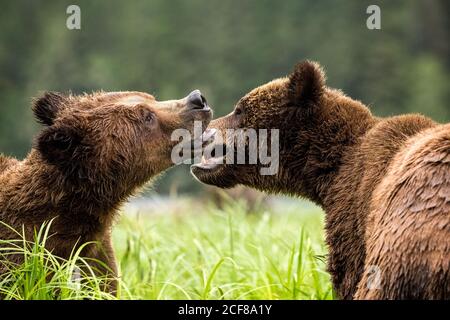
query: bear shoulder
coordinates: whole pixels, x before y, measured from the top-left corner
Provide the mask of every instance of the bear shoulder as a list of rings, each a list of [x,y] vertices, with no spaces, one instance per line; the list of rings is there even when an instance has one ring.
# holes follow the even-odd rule
[[[450,210],[450,124],[437,126],[427,130],[412,138],[408,142],[399,152],[391,164],[386,175],[375,191],[372,204],[378,203],[376,207],[383,208],[383,212],[394,210],[401,215],[409,213],[416,215],[417,213],[425,219],[423,223],[430,222],[430,216],[434,212],[439,215]],[[386,215],[376,210],[371,213],[371,224],[368,229],[369,234],[371,229],[376,228],[377,222],[387,219]],[[442,217],[437,219],[442,222]]]
[[[448,288],[440,285],[449,281],[448,268],[448,236],[450,229],[450,123],[426,130],[413,138],[400,150],[382,181],[375,191],[371,206],[365,242],[367,247],[366,268],[355,297],[359,299],[394,299],[414,297],[420,299],[448,299]],[[366,284],[370,276],[369,268],[373,266],[385,271],[381,280],[382,290],[368,290]]]

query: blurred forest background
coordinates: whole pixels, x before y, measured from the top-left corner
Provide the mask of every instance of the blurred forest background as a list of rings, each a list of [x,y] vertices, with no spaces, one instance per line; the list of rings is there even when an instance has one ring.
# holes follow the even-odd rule
[[[363,101],[378,115],[391,115],[410,112],[423,113],[440,122],[448,122],[450,118],[450,70],[449,22],[450,0],[347,1],[261,0],[219,1],[182,0],[83,1],[20,1],[2,1],[0,13],[0,152],[23,158],[30,148],[33,136],[39,129],[30,111],[30,99],[45,90],[68,91],[79,93],[102,89],[107,91],[134,90],[150,92],[161,100],[182,97],[197,87],[204,93],[218,116],[228,113],[239,98],[251,89],[274,78],[288,74],[296,62],[306,58],[319,61],[326,69],[329,85],[343,90],[352,97]],[[174,169],[157,183],[156,191],[166,192],[173,188],[185,193],[201,186],[190,177],[188,165]],[[66,7],[75,3],[81,7],[81,30],[67,30],[66,25]],[[366,7],[374,3],[381,7],[381,30],[368,30],[366,26]]]

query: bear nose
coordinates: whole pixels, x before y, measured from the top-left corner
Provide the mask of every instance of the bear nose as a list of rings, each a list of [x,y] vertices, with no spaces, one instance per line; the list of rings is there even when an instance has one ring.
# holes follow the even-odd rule
[[[207,107],[207,102],[206,100],[199,90],[195,90],[189,94],[187,98],[187,101],[189,105],[192,109],[202,109],[206,107]]]

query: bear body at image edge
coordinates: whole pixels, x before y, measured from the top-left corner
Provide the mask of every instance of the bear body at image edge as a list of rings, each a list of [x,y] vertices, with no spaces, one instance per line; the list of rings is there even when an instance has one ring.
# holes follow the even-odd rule
[[[99,275],[107,275],[113,280],[107,281],[105,289],[115,293],[117,272],[116,261],[111,240],[111,229],[119,208],[129,197],[137,193],[142,186],[159,174],[174,165],[171,158],[172,147],[177,143],[170,138],[173,130],[182,128],[193,132],[195,121],[201,121],[204,130],[211,119],[212,113],[200,91],[196,90],[181,100],[157,101],[152,95],[141,92],[99,92],[77,96],[48,92],[33,102],[33,110],[37,119],[44,127],[35,139],[32,150],[23,161],[0,155],[0,221],[8,226],[0,225],[0,240],[16,240],[18,236],[9,226],[20,232],[23,228],[27,241],[34,241],[34,232],[40,228],[44,222],[52,222],[45,247],[58,257],[68,259],[73,250],[88,242],[95,242],[84,247],[81,256],[99,261],[92,263]],[[8,262],[23,263],[23,254],[8,255]],[[0,262],[0,276],[8,268]]]
[[[251,128],[279,129],[279,171],[273,176],[260,175],[261,164],[253,165],[217,164],[213,166],[207,163],[192,166],[192,173],[202,182],[224,188],[229,188],[239,184],[276,194],[280,193],[308,198],[323,208],[325,212],[326,241],[329,249],[328,266],[334,288],[341,299],[450,299],[450,124],[441,125],[421,115],[406,115],[383,118],[374,117],[365,105],[346,96],[342,91],[326,87],[323,69],[316,63],[307,61],[297,65],[293,73],[288,77],[274,80],[253,90],[238,101],[232,113],[211,122],[210,127],[218,129],[226,137],[226,129]]]

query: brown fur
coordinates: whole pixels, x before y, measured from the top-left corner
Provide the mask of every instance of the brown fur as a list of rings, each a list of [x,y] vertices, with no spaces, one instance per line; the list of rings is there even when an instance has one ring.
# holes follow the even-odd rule
[[[150,179],[172,166],[171,151],[176,142],[170,140],[173,129],[184,128],[192,130],[194,120],[203,121],[205,127],[211,118],[211,112],[205,109],[193,108],[187,98],[158,103],[152,95],[139,92],[123,92],[107,93],[100,92],[89,95],[79,96],[67,96],[49,92],[34,102],[33,109],[38,121],[45,125],[28,156],[22,162],[0,156],[0,220],[18,230],[25,229],[27,239],[32,241],[34,231],[40,227],[44,221],[54,219],[51,230],[52,235],[46,242],[47,248],[62,258],[68,258],[73,249],[84,243],[94,241],[101,245],[89,245],[81,255],[105,262],[109,269],[100,272],[111,272],[115,276],[117,271],[111,239],[111,227],[120,205]],[[14,239],[18,236],[7,228],[0,225],[0,239]],[[15,256],[10,259],[20,264],[22,257]]]
[[[0,154],[0,174],[11,166],[18,162],[16,161],[18,160],[11,158],[7,157]]]
[[[346,96],[340,91],[326,87],[324,73],[317,63],[305,62],[298,65],[289,77],[276,80],[253,90],[239,101],[231,114],[212,122],[210,126],[222,130],[229,128],[280,128],[280,169],[275,176],[263,176],[259,174],[260,165],[220,165],[211,169],[193,165],[192,172],[202,182],[226,188],[241,184],[265,191],[307,197],[322,207],[326,213],[326,238],[329,249],[328,269],[339,297],[346,299],[401,299],[405,298],[450,299],[450,276],[449,272],[450,242],[450,126],[439,125],[421,115],[408,115],[382,119],[374,117],[365,105]],[[371,279],[372,265],[380,269],[381,287],[369,290],[368,283]]]

